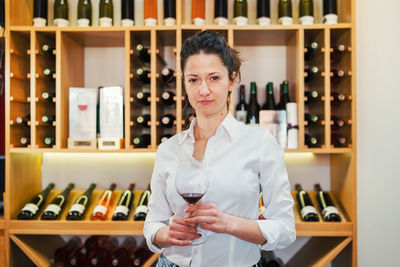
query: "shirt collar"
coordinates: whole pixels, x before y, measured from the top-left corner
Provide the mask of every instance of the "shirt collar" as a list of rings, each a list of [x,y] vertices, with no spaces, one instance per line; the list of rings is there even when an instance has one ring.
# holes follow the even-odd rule
[[[228,135],[231,141],[232,141],[235,133],[238,127],[239,123],[233,116],[229,111],[226,116],[222,122],[218,127],[216,133],[217,135],[220,130],[220,129],[224,129]],[[181,137],[179,141],[179,145],[181,145],[186,139],[190,137],[190,138],[194,144],[194,140],[195,141],[193,132],[194,128],[197,123],[197,118],[194,118],[190,125],[190,126],[187,130],[183,131]]]

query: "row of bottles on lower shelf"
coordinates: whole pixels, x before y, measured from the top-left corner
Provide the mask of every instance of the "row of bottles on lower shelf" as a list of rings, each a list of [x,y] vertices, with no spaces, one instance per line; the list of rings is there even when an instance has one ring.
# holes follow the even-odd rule
[[[44,190],[35,196],[27,203],[26,203],[16,218],[20,220],[32,220],[36,217],[46,201],[47,197],[52,189],[54,188],[54,184],[50,183]],[[56,196],[45,209],[41,216],[41,220],[57,220],[63,209],[64,209],[74,184],[70,183],[65,190]],[[93,191],[97,184],[92,183],[86,191],[75,200],[70,208],[66,217],[67,220],[83,220],[84,216],[91,201]],[[112,183],[109,188],[102,193],[97,203],[92,212],[90,219],[95,221],[98,220],[105,221],[112,205],[113,197],[113,192],[116,187],[116,183]],[[135,186],[135,183],[131,183],[128,189],[123,192],[114,211],[112,219],[114,221],[124,221],[128,218],[132,205],[134,197],[133,190]],[[147,205],[151,192],[149,188],[143,192],[140,198],[139,203],[135,210],[133,220],[138,221],[144,221],[147,214]]]
[[[83,244],[81,237],[75,236],[69,239],[64,246],[57,248],[54,252],[53,257],[49,260],[50,266],[73,266],[80,267],[99,266],[104,267],[108,266],[121,267],[141,267],[153,254],[148,248],[144,241],[142,245],[138,246],[136,239],[133,237],[126,237],[122,244],[117,237],[104,235],[98,236],[94,236],[89,236]]]

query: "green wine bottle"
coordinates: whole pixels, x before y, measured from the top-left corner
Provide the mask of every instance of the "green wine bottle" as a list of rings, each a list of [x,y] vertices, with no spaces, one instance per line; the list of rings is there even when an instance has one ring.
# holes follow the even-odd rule
[[[77,15],[77,19],[78,17],[77,23],[79,27],[86,27],[91,25],[92,17],[92,10],[91,1],[89,0],[79,0],[78,4]]]
[[[257,101],[257,89],[256,84],[255,82],[251,82],[251,89],[250,100],[248,105],[247,118],[246,120],[248,124],[254,125],[258,125],[259,123],[259,116],[260,106]]]
[[[293,24],[292,5],[292,4],[291,0],[279,0],[278,7],[278,15],[279,23],[283,25],[289,25]]]
[[[99,9],[100,10],[99,15],[99,22],[100,26],[107,27],[111,27],[113,24],[113,4],[112,0],[100,0]]]
[[[314,24],[313,5],[313,0],[300,0],[299,5],[299,20],[301,24],[306,25],[310,25]]]
[[[54,4],[53,8],[54,6],[53,12],[54,10],[54,25],[59,27],[63,27],[68,26],[69,23],[68,18],[68,1],[66,0],[55,0]]]
[[[234,16],[233,20],[234,24],[239,25],[246,25],[248,24],[247,5],[247,0],[235,0],[234,3]]]

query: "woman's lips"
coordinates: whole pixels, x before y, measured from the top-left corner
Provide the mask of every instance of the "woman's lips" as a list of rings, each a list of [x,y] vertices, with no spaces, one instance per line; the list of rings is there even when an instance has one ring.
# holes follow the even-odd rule
[[[198,102],[203,105],[207,105],[213,102],[213,100],[203,100]]]

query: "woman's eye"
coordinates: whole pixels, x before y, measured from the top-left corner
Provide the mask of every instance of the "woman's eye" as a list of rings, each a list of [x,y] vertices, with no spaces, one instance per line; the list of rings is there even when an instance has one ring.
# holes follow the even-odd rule
[[[212,75],[211,80],[215,81],[219,79],[219,76],[213,76]]]
[[[191,80],[190,78],[188,82],[190,83],[194,83],[198,80],[195,78],[191,78]]]

